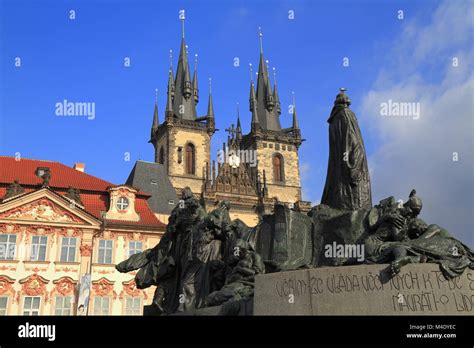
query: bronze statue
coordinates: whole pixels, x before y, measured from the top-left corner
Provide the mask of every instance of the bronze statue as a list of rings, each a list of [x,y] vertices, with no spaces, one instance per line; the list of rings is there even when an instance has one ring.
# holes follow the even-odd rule
[[[448,231],[435,224],[429,225],[422,220],[418,216],[422,208],[422,200],[416,195],[416,191],[412,190],[406,203],[401,206],[395,202],[394,197],[389,197],[373,208],[368,215],[368,224],[371,234],[364,240],[367,262],[383,263],[390,262],[389,270],[392,276],[400,272],[402,266],[411,263],[436,263],[440,265],[440,269],[446,278],[453,278],[463,273],[464,269],[469,268],[474,269],[474,253],[470,248],[451,236]]]
[[[362,208],[369,209],[372,207],[371,196],[371,189],[370,180],[364,144],[357,120],[356,115],[348,108],[351,103],[349,98],[345,93],[345,89],[341,88],[341,92],[337,96],[330,116],[328,120],[329,126],[329,157],[326,181],[321,201],[321,203],[337,209],[346,210],[356,210]]]
[[[182,199],[172,211],[166,231],[158,245],[153,248],[134,255],[117,265],[116,269],[120,272],[129,272],[138,269],[135,279],[138,288],[142,289],[153,285],[157,286],[152,305],[162,314],[170,314],[178,312],[189,312],[195,309],[208,306],[207,299],[210,294],[220,291],[224,285],[236,282],[227,279],[232,275],[234,280],[236,274],[244,272],[245,262],[250,262],[249,268],[258,268],[245,275],[246,282],[250,281],[254,274],[262,272],[263,264],[258,263],[259,258],[253,249],[254,243],[251,235],[253,230],[249,228],[240,220],[232,221],[229,214],[230,204],[226,201],[221,202],[216,209],[208,214],[199,203],[189,188],[185,188],[182,192]],[[241,263],[233,262],[232,256],[235,248],[242,246],[242,255],[238,257],[244,259]],[[253,293],[253,286],[245,285],[246,293]],[[236,245],[236,240],[240,240],[242,244]],[[233,301],[238,300],[232,296]]]

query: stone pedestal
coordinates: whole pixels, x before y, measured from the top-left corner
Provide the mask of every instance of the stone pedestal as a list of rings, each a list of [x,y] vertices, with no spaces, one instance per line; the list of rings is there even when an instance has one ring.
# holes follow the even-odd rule
[[[474,315],[474,270],[466,269],[462,276],[446,281],[437,264],[411,264],[403,267],[401,272],[393,278],[386,277],[382,271],[389,265],[365,265],[334,267],[326,267],[304,270],[265,274],[256,276],[254,302],[254,315]]]

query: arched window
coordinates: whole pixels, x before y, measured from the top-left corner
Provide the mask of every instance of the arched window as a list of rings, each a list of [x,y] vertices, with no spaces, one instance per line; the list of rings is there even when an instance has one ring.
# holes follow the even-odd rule
[[[161,164],[164,164],[164,150],[163,145],[160,149],[159,154],[159,161],[157,161]]]
[[[196,175],[195,174],[195,148],[193,144],[188,144],[186,145],[185,154],[185,164],[186,174]]]
[[[283,182],[284,180],[284,165],[282,156],[279,154],[275,154],[273,158],[273,165],[274,181],[277,182]]]

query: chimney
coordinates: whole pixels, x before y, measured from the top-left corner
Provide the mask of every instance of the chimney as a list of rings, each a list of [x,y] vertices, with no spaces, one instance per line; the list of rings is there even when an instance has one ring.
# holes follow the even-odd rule
[[[75,163],[73,167],[74,169],[79,171],[81,172],[85,172],[85,164],[83,163]]]

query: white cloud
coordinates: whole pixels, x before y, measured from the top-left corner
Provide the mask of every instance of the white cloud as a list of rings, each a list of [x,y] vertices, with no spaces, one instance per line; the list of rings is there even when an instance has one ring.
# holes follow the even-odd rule
[[[380,146],[370,158],[374,202],[391,195],[406,200],[411,188],[415,188],[425,204],[421,216],[427,223],[436,223],[448,229],[450,233],[473,247],[474,183],[473,137],[474,130],[473,113],[474,78],[473,69],[474,54],[472,38],[474,7],[472,2],[446,1],[432,14],[429,24],[422,25],[415,21],[410,22],[396,39],[386,57],[386,68],[381,70],[373,87],[364,97],[361,118],[368,127],[368,131],[378,135]],[[380,115],[380,104],[389,100],[400,102],[420,102],[421,114],[418,120],[408,117],[389,117]],[[453,67],[453,57],[458,58],[459,66]],[[455,152],[460,156],[457,162],[452,160]]]

